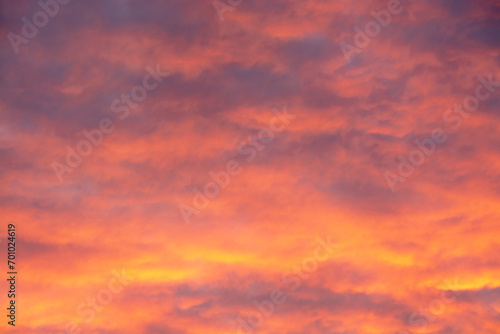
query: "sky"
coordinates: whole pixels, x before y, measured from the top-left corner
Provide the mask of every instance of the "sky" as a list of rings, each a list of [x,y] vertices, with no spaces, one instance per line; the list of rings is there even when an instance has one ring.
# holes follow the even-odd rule
[[[0,1],[0,206],[1,332],[23,334],[408,334],[500,334],[500,160],[500,2],[493,0],[362,0],[168,0]],[[11,223],[15,232],[15,298],[8,297],[7,236]],[[6,308],[15,301],[15,322]]]

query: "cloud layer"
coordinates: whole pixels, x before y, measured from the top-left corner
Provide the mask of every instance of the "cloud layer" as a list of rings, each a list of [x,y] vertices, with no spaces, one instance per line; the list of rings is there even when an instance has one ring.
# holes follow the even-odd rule
[[[50,2],[55,12],[31,39],[23,35],[24,20],[41,20],[39,3],[23,0],[0,3],[0,139],[0,205],[6,234],[8,221],[16,223],[19,271],[17,333],[124,333],[139,334],[238,333],[337,334],[400,333],[497,333],[500,326],[499,280],[500,162],[498,155],[500,123],[500,7],[497,1],[402,1],[399,13],[347,61],[341,46],[344,42],[356,47],[356,27],[362,29],[394,1],[228,1],[221,21],[212,1],[177,0],[144,2],[131,0]],[[103,120],[114,127],[74,167],[67,163],[68,150],[84,150],[85,132],[101,128]],[[339,247],[312,272],[298,271],[318,246],[317,239],[329,237]],[[286,300],[254,327],[248,319],[259,310],[253,303],[268,300],[273,289],[286,289]],[[234,160],[240,169],[211,199],[204,188]],[[429,156],[415,143],[430,138],[438,127],[446,137]],[[425,161],[403,178],[400,155],[410,165],[414,150],[421,150]],[[473,111],[455,109],[469,96],[476,96],[477,86],[485,97]],[[137,100],[147,75],[149,84],[158,83],[141,102]],[[284,274],[301,282],[293,292],[283,282]],[[157,67],[170,74],[156,81],[149,70]],[[385,172],[397,178],[390,187]],[[121,284],[122,271],[133,278]],[[116,99],[122,109],[112,107]]]

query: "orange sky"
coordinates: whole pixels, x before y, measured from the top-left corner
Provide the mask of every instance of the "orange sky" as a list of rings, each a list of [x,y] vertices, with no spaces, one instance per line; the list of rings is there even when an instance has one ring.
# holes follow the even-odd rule
[[[220,0],[221,20],[211,0],[134,1],[128,0],[54,2],[46,0],[49,16],[36,1],[1,1],[0,6],[0,153],[1,205],[0,244],[2,321],[0,332],[27,334],[202,334],[395,334],[500,333],[500,242],[500,160],[498,156],[500,121],[500,8],[498,0],[372,1]],[[7,225],[16,224],[17,268],[16,327],[7,324]],[[363,46],[357,32],[375,19],[372,13],[391,13],[389,22]],[[35,34],[28,37],[33,22],[45,16]]]

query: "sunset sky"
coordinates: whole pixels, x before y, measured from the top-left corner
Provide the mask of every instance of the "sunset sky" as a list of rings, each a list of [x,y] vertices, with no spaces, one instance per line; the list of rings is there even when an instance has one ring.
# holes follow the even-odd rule
[[[496,0],[312,0],[69,0],[0,0],[0,278],[0,333],[47,334],[500,334],[500,2]],[[8,325],[7,224],[16,225],[16,326]]]

